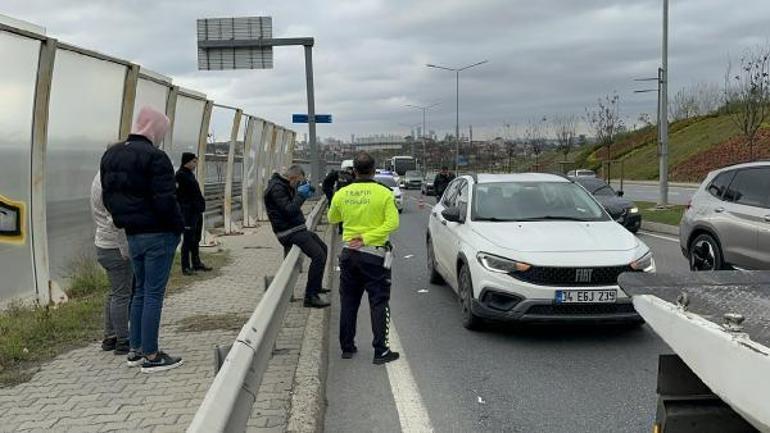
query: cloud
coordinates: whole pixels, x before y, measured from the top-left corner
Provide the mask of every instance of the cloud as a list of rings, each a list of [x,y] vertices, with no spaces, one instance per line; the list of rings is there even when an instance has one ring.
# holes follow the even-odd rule
[[[276,48],[274,70],[255,71],[197,72],[195,19],[205,17],[272,15],[276,36],[315,36],[314,52],[317,112],[334,114],[334,125],[319,125],[319,135],[345,138],[352,134],[403,133],[421,120],[421,112],[403,107],[407,104],[442,103],[429,114],[429,128],[448,133],[454,130],[455,78],[450,72],[427,69],[426,62],[457,66],[488,58],[489,63],[461,74],[461,120],[463,131],[472,123],[475,137],[498,136],[504,123],[523,125],[531,118],[561,114],[581,114],[602,95],[618,90],[623,113],[633,120],[641,112],[655,113],[654,94],[633,94],[641,85],[634,78],[654,76],[660,63],[662,0],[313,0],[293,1],[267,0],[255,5],[254,1],[166,0],[6,0],[0,12],[47,27],[50,36],[130,60],[174,78],[175,83],[202,91],[217,102],[243,107],[247,112],[288,126],[291,114],[307,110],[302,48]],[[720,82],[730,52],[735,55],[745,47],[765,42],[770,34],[764,19],[770,12],[770,4],[765,0],[726,2],[722,0],[676,0],[671,7],[670,78],[671,92],[697,81]],[[293,125],[302,134],[302,125]]]

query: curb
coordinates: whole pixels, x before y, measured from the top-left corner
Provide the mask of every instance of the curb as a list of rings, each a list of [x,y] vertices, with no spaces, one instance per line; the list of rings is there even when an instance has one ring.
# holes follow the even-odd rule
[[[318,433],[323,432],[326,402],[325,393],[325,385],[328,368],[328,331],[331,308],[312,309],[308,316],[304,332],[299,361],[295,373],[292,388],[292,396],[286,432],[295,433]],[[334,276],[333,266],[335,262],[330,253],[325,271],[326,287],[332,288],[331,282]],[[336,226],[328,225],[324,238],[333,254],[333,243]]]
[[[647,221],[643,220],[641,227],[643,230],[655,233],[677,236],[678,237],[680,233],[680,228],[677,226],[666,224]]]

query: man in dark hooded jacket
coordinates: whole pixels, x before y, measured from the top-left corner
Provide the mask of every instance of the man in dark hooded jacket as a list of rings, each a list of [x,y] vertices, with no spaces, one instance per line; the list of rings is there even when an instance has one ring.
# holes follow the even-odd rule
[[[194,172],[197,166],[198,160],[196,154],[184,152],[181,159],[181,164],[175,175],[177,186],[177,196],[184,221],[184,231],[181,252],[181,263],[183,275],[192,275],[197,271],[207,272],[213,270],[202,262],[200,258],[199,247],[203,226],[203,214],[206,208],[205,201]]]

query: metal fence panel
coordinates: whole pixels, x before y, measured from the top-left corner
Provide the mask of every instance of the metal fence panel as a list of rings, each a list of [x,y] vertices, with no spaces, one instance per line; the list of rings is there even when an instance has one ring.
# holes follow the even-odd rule
[[[93,252],[92,242],[94,230],[90,212],[90,188],[93,179],[98,170],[101,157],[108,146],[118,140],[124,85],[127,70],[125,66],[66,50],[58,50],[55,59],[50,101],[50,115],[48,133],[46,185],[47,209],[47,224],[51,275],[53,279],[60,279],[66,276],[68,266],[77,255]]]
[[[14,209],[7,207],[0,207],[0,221],[8,221],[0,226],[7,228],[6,224],[16,224],[14,214],[20,212],[21,235],[0,236],[0,260],[2,264],[0,284],[0,300],[35,296],[36,290],[31,241],[29,230],[30,224],[29,205],[31,201],[31,143],[34,95],[40,48],[39,41],[0,31],[0,50],[3,56],[14,60],[4,64],[0,71],[0,120],[0,172],[0,202],[15,202]]]

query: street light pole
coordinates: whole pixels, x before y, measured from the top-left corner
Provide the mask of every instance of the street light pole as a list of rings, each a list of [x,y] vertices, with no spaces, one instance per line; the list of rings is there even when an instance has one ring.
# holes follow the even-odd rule
[[[430,68],[440,69],[455,72],[456,76],[456,131],[455,137],[456,141],[455,164],[455,173],[458,173],[459,163],[460,140],[459,133],[459,82],[460,72],[489,62],[487,60],[482,61],[459,68],[453,68],[430,64],[425,65]]]
[[[659,206],[663,207],[668,205],[668,110],[668,96],[667,92],[668,86],[668,36],[669,0],[663,0],[663,30],[662,53],[661,87],[660,108],[660,164],[659,175],[660,189]]]
[[[422,106],[410,104],[407,104],[406,107],[422,110],[422,132],[423,156],[423,165],[427,165],[427,161],[426,138],[426,111],[439,105],[439,103],[436,103],[428,106]]]

